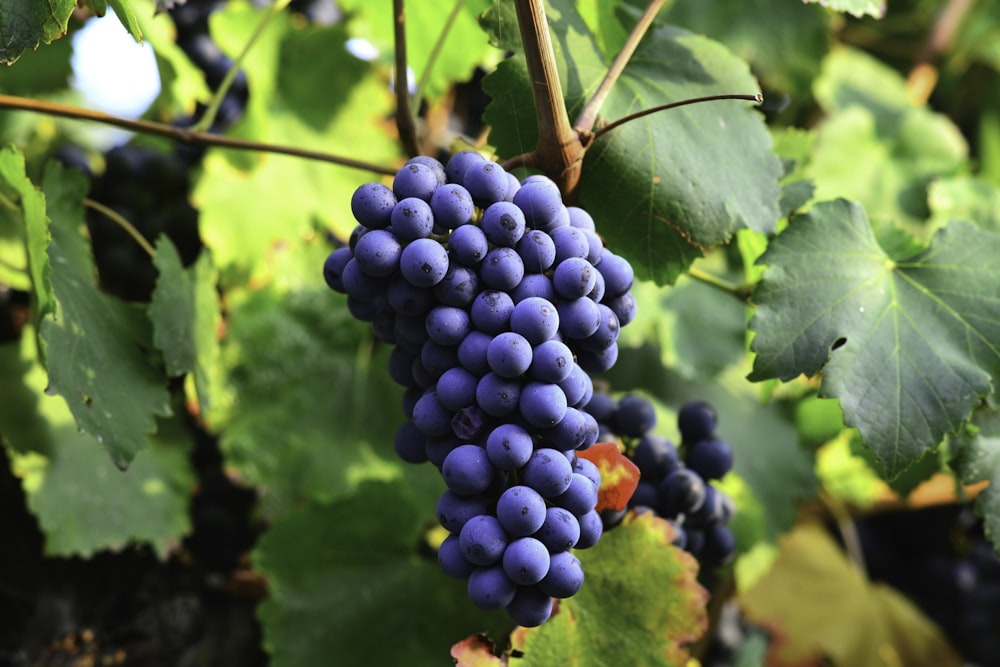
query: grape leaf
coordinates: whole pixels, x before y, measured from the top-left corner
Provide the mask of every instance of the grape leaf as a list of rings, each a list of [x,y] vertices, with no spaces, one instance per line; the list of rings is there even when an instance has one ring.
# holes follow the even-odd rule
[[[356,494],[329,505],[311,503],[276,520],[262,538],[253,553],[254,565],[269,579],[270,593],[257,612],[264,630],[264,641],[275,667],[310,667],[327,663],[332,655],[343,665],[373,664],[418,666],[447,664],[449,647],[455,638],[478,631],[496,632],[510,623],[502,613],[487,614],[476,609],[467,598],[465,583],[443,575],[435,559],[417,555],[424,528],[434,522],[434,503],[426,498],[416,498],[402,485],[370,482],[361,486]],[[428,465],[420,470],[434,476]]]
[[[941,630],[900,593],[888,586],[868,582],[857,567],[851,564],[824,529],[814,524],[805,524],[782,539],[777,559],[768,573],[740,596],[741,607],[749,620],[770,630],[773,639],[766,664],[799,665],[822,664],[824,656],[836,665],[926,665],[958,667],[963,663]]]
[[[194,288],[189,275],[185,271],[176,247],[164,233],[156,241],[156,253],[153,259],[158,275],[148,311],[149,317],[153,325],[153,342],[163,354],[168,376],[173,377],[184,374],[193,369],[197,355],[192,327],[195,317]]]
[[[882,18],[885,14],[886,6],[885,0],[803,0],[808,3],[817,3],[823,6],[836,11],[848,13],[859,18],[863,16],[868,15],[878,18]]]
[[[0,260],[0,281],[16,289],[30,290],[34,283],[37,301],[35,318],[52,307],[51,285],[49,279],[50,269],[44,252],[49,240],[46,228],[44,197],[26,176],[24,156],[14,148],[9,146],[0,149]]]
[[[905,261],[892,261],[878,245],[863,210],[856,204],[839,200],[820,203],[790,224],[759,260],[768,266],[752,300],[758,305],[749,325],[756,335],[750,348],[757,354],[750,379],[790,378],[823,370],[822,394],[840,399],[846,425],[858,427],[866,445],[873,450],[881,475],[891,480],[940,442],[943,434],[956,431],[981,397],[991,391],[991,376],[1000,377],[1000,319],[1000,280],[992,261],[1000,251],[1000,235],[984,232],[969,223],[953,223],[936,234],[929,249]]]
[[[79,434],[72,415],[63,399],[45,395],[46,373],[35,357],[34,336],[23,335],[20,344],[6,344],[0,353],[5,369],[15,359],[24,374],[2,373],[3,396],[22,395],[21,413],[0,409],[0,430],[10,446],[12,470],[22,480],[30,511],[37,517],[45,538],[45,550],[49,555],[86,557],[102,549],[118,549],[132,542],[149,543],[163,559],[190,529],[187,508],[194,477],[187,457],[192,444],[190,436],[178,419],[160,423],[157,435],[151,438],[146,452],[125,473],[117,469],[91,437]]]
[[[67,31],[69,19],[75,7],[75,0],[49,0],[42,2],[35,0],[4,0],[3,9],[0,13],[0,65],[9,65],[14,63],[25,50],[37,48],[41,42],[49,43],[63,36]]]
[[[131,5],[131,0],[107,0],[124,28],[132,35],[137,42],[142,43],[143,34],[139,22]]]
[[[971,484],[989,479],[990,484],[976,497],[976,510],[984,519],[985,534],[994,546],[995,550],[1000,554],[1000,409],[986,408],[977,413],[973,422],[976,428],[974,432],[963,432],[955,442],[957,453],[951,464],[962,483]]]
[[[622,524],[605,534],[594,548],[576,552],[585,572],[585,583],[577,595],[560,601],[550,620],[538,628],[518,628],[511,637],[512,648],[523,653],[516,663],[525,667],[557,665],[568,667],[602,666],[619,664],[684,666],[689,658],[685,645],[701,636],[707,627],[707,593],[696,580],[697,564],[690,554],[670,545],[674,530],[668,522],[649,514],[638,516],[629,512]]]
[[[609,246],[632,262],[638,277],[668,284],[712,247],[727,241],[735,229],[746,226],[761,231],[773,231],[778,215],[780,164],[770,150],[771,140],[761,117],[746,102],[722,101],[678,108],[632,121],[597,139],[586,155],[579,190],[580,203],[593,215]],[[755,93],[758,88],[746,65],[717,42],[672,27],[657,27],[645,37],[601,110],[608,121],[664,103],[719,93]],[[522,102],[532,97],[525,62],[520,56],[506,61],[484,80],[484,89],[493,98],[484,116],[493,128],[490,137],[501,155],[511,156],[533,148],[538,134],[531,106]],[[579,111],[605,73],[604,59],[588,29],[570,2],[558,2],[549,16],[559,74],[570,116]]]
[[[1000,188],[982,179],[966,175],[956,177],[936,180],[931,185],[929,191],[929,203],[932,213],[933,220],[942,225],[951,220],[974,220],[981,228],[1000,232]]]
[[[47,260],[59,269],[50,276],[57,306],[43,318],[40,330],[45,352],[45,363],[49,373],[49,391],[64,397],[81,430],[91,434],[104,445],[116,465],[125,468],[145,445],[147,434],[156,430],[155,416],[166,416],[171,413],[165,379],[146,352],[151,346],[151,328],[142,309],[124,303],[100,291],[95,284],[95,272],[87,241],[81,234],[83,216],[82,199],[88,186],[82,173],[64,169],[56,162],[50,162],[45,176],[44,187],[51,239]],[[29,231],[29,236],[45,234],[42,229]]]

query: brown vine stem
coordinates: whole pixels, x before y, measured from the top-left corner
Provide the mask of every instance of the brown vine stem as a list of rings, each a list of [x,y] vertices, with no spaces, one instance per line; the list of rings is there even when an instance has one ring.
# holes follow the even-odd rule
[[[155,257],[156,253],[155,249],[134,225],[116,211],[99,202],[85,197],[82,204],[97,211],[111,220],[120,227],[134,239],[151,258]]]
[[[573,128],[583,137],[589,136],[597,120],[600,110],[618,79],[640,43],[652,24],[655,17],[662,7],[666,0],[652,0],[626,40],[597,89],[578,116]]]
[[[608,124],[593,133],[592,141],[626,123],[657,112],[698,103],[722,100],[742,100],[754,102],[758,104],[763,101],[763,97],[760,93],[752,94],[720,94],[688,99],[656,106],[626,116]]]
[[[34,99],[0,94],[0,108],[35,112],[47,115],[96,122],[122,128],[134,132],[159,136],[187,144],[278,154],[325,162],[385,175],[395,175],[396,169],[341,156],[289,146],[269,144],[186,129],[151,121],[129,119],[89,109]]]
[[[396,123],[401,142],[408,156],[413,157],[420,154],[416,136],[415,122],[409,102],[407,57],[406,52],[406,28],[404,0],[393,0],[395,57],[395,68],[394,85],[396,100]]]
[[[938,80],[938,72],[933,62],[939,55],[947,50],[953,41],[964,19],[973,5],[974,0],[950,0],[940,12],[918,55],[914,66],[908,76],[906,83],[907,96],[914,104],[923,104],[927,102]]]
[[[566,199],[573,200],[579,180],[584,148],[577,134],[570,124],[564,102],[543,0],[516,0],[515,4],[518,22],[531,83],[538,128],[538,142],[533,151],[533,163],[556,181]],[[524,164],[528,158],[519,156]]]

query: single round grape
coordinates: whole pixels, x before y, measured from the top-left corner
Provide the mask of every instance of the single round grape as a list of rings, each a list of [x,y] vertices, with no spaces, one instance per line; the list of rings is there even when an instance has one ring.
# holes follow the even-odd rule
[[[448,183],[462,184],[467,170],[473,165],[486,162],[486,158],[479,153],[473,150],[463,150],[451,156],[445,167],[445,172]]]
[[[500,246],[513,247],[517,246],[525,231],[525,224],[523,214],[519,208],[512,203],[501,201],[491,205],[484,211],[481,223],[481,227],[490,243]]]
[[[546,511],[546,517],[542,527],[533,535],[543,543],[552,554],[567,551],[576,545],[580,537],[580,524],[576,517],[569,511],[560,507],[549,507]]]
[[[396,275],[390,278],[386,291],[387,300],[394,311],[398,314],[421,317],[421,321],[434,304],[434,294],[429,288],[414,286],[400,275]]]
[[[527,372],[531,378],[540,382],[555,383],[563,381],[570,373],[575,363],[573,354],[569,347],[557,340],[547,340],[534,347],[531,364]]]
[[[558,424],[563,418],[567,410],[567,400],[565,394],[558,384],[536,382],[532,381],[527,383],[521,391],[519,405],[521,414],[528,423],[536,427],[545,428]]]
[[[701,558],[707,564],[713,566],[725,565],[731,561],[736,552],[736,542],[735,537],[730,529],[724,525],[716,524],[705,529],[704,536],[704,543],[701,550]]]
[[[596,510],[592,510],[579,517],[580,529],[580,538],[575,546],[578,549],[585,549],[594,546],[599,540],[603,533],[603,523],[599,514]]]
[[[511,580],[520,585],[527,586],[538,583],[548,572],[550,565],[550,555],[545,545],[537,539],[530,537],[520,537],[509,542],[502,558],[502,564],[505,572]]]
[[[595,231],[582,229],[581,231],[588,242],[588,253],[585,258],[594,266],[598,266],[602,258],[604,247],[602,239]],[[603,276],[601,276],[602,290],[602,294],[606,286],[603,281]]]
[[[580,407],[587,404],[590,400],[593,394],[593,384],[591,378],[585,371],[575,364],[566,379],[557,383],[565,394],[568,406],[575,407]]]
[[[709,403],[702,401],[693,401],[683,404],[678,413],[678,428],[685,443],[692,443],[712,438],[718,425],[717,413]]]
[[[429,339],[426,332],[425,319],[423,315],[410,316],[397,313],[394,328],[398,344],[412,351],[419,352],[423,344]]]
[[[355,319],[366,322],[371,322],[375,316],[378,307],[374,302],[368,299],[360,299],[348,294],[347,303],[348,310]]]
[[[595,375],[603,373],[611,369],[617,361],[619,352],[618,344],[614,344],[596,352],[585,350],[581,350],[577,357],[578,365],[587,372]]]
[[[411,372],[415,381],[419,387],[426,389],[432,387],[436,381],[438,376],[431,373],[424,365],[419,357],[415,361]]]
[[[596,284],[596,278],[597,270],[586,259],[578,257],[570,257],[558,263],[552,275],[553,285],[560,296],[565,299],[571,300],[584,297],[593,290]]]
[[[619,399],[616,423],[617,431],[623,436],[631,438],[638,438],[653,430],[657,421],[655,409],[650,400],[638,394],[628,394]]]
[[[596,303],[587,297],[581,297],[576,299],[558,302],[557,307],[560,323],[560,332],[568,338],[577,340],[586,338],[596,332],[601,324],[601,313]]]
[[[459,363],[468,371],[477,377],[481,377],[490,371],[487,358],[488,346],[493,336],[473,329],[459,345],[457,352]]]
[[[455,366],[444,371],[438,379],[436,386],[436,392],[440,403],[446,408],[453,411],[457,411],[474,404],[476,397],[476,388],[480,379],[461,366]]]
[[[440,403],[435,392],[429,390],[419,399],[414,407],[413,420],[419,430],[426,436],[444,435],[450,432],[453,413]]]
[[[689,445],[686,452],[686,461],[689,468],[699,474],[704,480],[721,479],[731,470],[733,463],[733,456],[732,451],[728,444],[718,439],[700,440]]]
[[[353,252],[356,248],[358,241],[371,230],[361,224],[355,226],[349,238],[348,248]]]
[[[558,297],[551,280],[546,274],[526,274],[522,279],[521,283],[510,292],[514,304],[518,304],[527,299],[533,297],[542,298],[554,304]]]
[[[552,338],[560,328],[561,319],[557,307],[545,299],[538,297],[529,297],[518,303],[513,307],[510,317],[510,324],[511,330],[522,335],[533,345],[538,345]]]
[[[519,588],[505,573],[501,564],[491,567],[478,567],[469,576],[467,590],[469,598],[478,608],[488,611],[503,609],[512,603]]]
[[[431,376],[436,382],[444,372],[458,364],[457,346],[443,345],[432,340],[428,340],[421,346],[420,353],[420,362],[424,368]]]
[[[448,254],[444,247],[435,240],[428,238],[414,240],[403,248],[400,260],[400,270],[404,278],[413,285],[420,287],[432,287],[443,279],[449,266]]]
[[[428,460],[425,449],[426,437],[411,420],[407,420],[396,430],[394,445],[397,455],[406,462],[416,464],[423,463]]]
[[[372,301],[377,297],[384,294],[388,283],[384,277],[376,277],[366,274],[356,258],[353,258],[346,263],[342,275],[342,279],[346,294],[350,297],[364,301]]]
[[[582,474],[590,480],[599,491],[602,481],[600,471],[596,464],[588,459],[579,456],[573,466],[574,473]]]
[[[599,423],[610,424],[614,422],[617,412],[617,401],[608,394],[601,392],[595,392],[590,401],[585,405],[585,410],[593,416]]]
[[[517,409],[521,391],[521,386],[519,380],[503,378],[492,372],[488,372],[480,379],[476,392],[477,405],[487,414],[496,417],[503,417],[514,413]]]
[[[539,590],[551,597],[563,599],[574,596],[582,587],[584,580],[584,574],[582,566],[578,558],[568,550],[550,555],[550,564],[549,569],[545,576],[538,584]]]
[[[626,293],[632,286],[634,279],[634,272],[628,261],[605,248],[600,262],[597,267],[604,277],[607,295],[613,297]]]
[[[474,495],[482,493],[493,483],[494,469],[483,448],[473,444],[466,444],[455,448],[445,459],[442,466],[442,476],[449,489],[460,495]]]
[[[476,267],[483,261],[489,250],[488,242],[483,231],[477,225],[462,225],[451,232],[448,238],[448,249],[451,256],[462,265],[469,267]]]
[[[430,207],[433,213],[436,224],[447,229],[455,229],[471,222],[475,211],[475,207],[471,195],[462,185],[451,183],[437,188],[430,199]]]
[[[539,230],[528,230],[519,240],[516,247],[518,253],[522,259],[527,274],[540,274],[548,270],[555,263],[556,251],[553,239],[547,234]]]
[[[601,353],[616,345],[620,332],[620,325],[617,317],[611,309],[602,304],[597,304],[601,315],[601,323],[597,330],[590,336],[579,341],[579,348],[588,352]]]
[[[440,469],[444,461],[448,454],[459,446],[463,445],[466,440],[456,437],[453,433],[449,433],[442,436],[435,436],[426,438],[425,445],[425,451],[429,462],[439,469]]]
[[[467,522],[474,517],[488,514],[488,504],[484,497],[478,496],[464,496],[447,489],[439,498],[436,508],[436,514],[439,524],[453,534],[458,534]]]
[[[414,197],[407,197],[399,201],[392,211],[390,230],[400,239],[407,241],[428,237],[432,232],[435,222],[435,218],[430,206],[425,200]]]
[[[725,511],[723,500],[724,494],[710,484],[705,484],[705,498],[698,510],[685,517],[685,525],[690,525],[703,528],[722,522],[723,515]]]
[[[410,161],[397,172],[393,182],[393,192],[399,200],[412,197],[421,199],[428,202],[439,183],[435,171],[426,165]]]
[[[428,313],[426,320],[427,333],[432,341],[448,346],[457,346],[471,330],[472,324],[468,312],[461,308],[450,306],[437,306]]]
[[[479,268],[481,282],[487,287],[498,290],[509,291],[520,283],[524,275],[524,267],[521,258],[513,248],[507,247],[496,247],[488,252]]]
[[[495,202],[501,202],[506,195],[508,184],[506,171],[497,163],[490,161],[485,161],[474,164],[467,169],[462,179],[462,183],[472,196],[474,203],[485,209]]]
[[[703,480],[696,472],[684,467],[680,467],[667,475],[658,485],[659,499],[658,513],[662,516],[668,518],[674,518],[681,514],[687,515],[696,512],[701,506],[705,499],[706,493],[706,486]]]
[[[390,353],[388,363],[388,371],[390,376],[396,383],[406,387],[416,386],[412,375],[412,367],[413,363],[417,357],[414,353],[400,347],[394,347]]]
[[[473,301],[470,312],[472,322],[476,329],[487,334],[496,335],[508,330],[511,317],[515,307],[513,300],[507,292],[498,290],[484,290],[477,295]]]
[[[576,228],[596,232],[596,225],[591,215],[585,210],[579,207],[573,206],[567,206],[570,217],[570,225]]]
[[[506,471],[513,471],[525,465],[530,458],[534,450],[534,445],[531,435],[520,426],[508,423],[500,425],[493,429],[487,438],[486,447],[487,454],[492,462],[498,469]]]
[[[569,487],[564,493],[552,498],[552,502],[556,505],[567,509],[577,516],[581,516],[595,509],[598,499],[598,490],[591,480],[581,474],[574,472]]]
[[[479,283],[478,276],[473,269],[457,264],[451,264],[441,282],[433,287],[433,295],[441,305],[458,307],[468,309],[475,297],[479,292]]]
[[[545,501],[534,489],[523,485],[515,485],[504,491],[498,499],[496,509],[496,515],[501,524],[508,534],[513,537],[521,537],[530,535],[539,530],[545,521],[547,508]]]
[[[506,610],[511,619],[521,627],[536,627],[545,623],[552,614],[553,606],[552,599],[547,595],[543,593],[535,586],[520,586],[511,602],[506,606]]]
[[[497,375],[504,378],[518,378],[527,371],[532,361],[532,347],[524,337],[514,332],[504,332],[497,335],[489,344],[487,352],[487,359],[491,370]]]
[[[590,246],[586,235],[580,230],[572,226],[558,227],[550,233],[556,250],[555,264],[559,264],[570,258],[584,259],[588,257]]]
[[[356,189],[352,196],[351,203],[352,212],[356,220],[367,229],[379,229],[387,227],[390,223],[391,213],[397,202],[394,192],[381,183],[370,182],[362,185]]]
[[[699,558],[705,544],[705,531],[685,524],[683,527],[685,535],[685,544],[684,549],[689,553]]]
[[[562,453],[549,447],[536,449],[522,470],[522,482],[536,490],[543,498],[553,498],[568,490],[572,478],[572,466]]]
[[[521,184],[517,177],[513,174],[507,171],[507,189],[504,197],[504,201],[513,202],[513,197],[520,188]]]
[[[413,157],[408,160],[407,164],[414,163],[424,165],[431,169],[435,176],[439,186],[446,184],[446,174],[443,166],[439,160],[429,156],[419,155]]]
[[[346,265],[353,257],[352,251],[348,247],[343,247],[335,250],[328,256],[324,264],[323,271],[325,281],[330,288],[340,293],[346,293],[342,278],[343,271]]]
[[[476,568],[476,566],[465,558],[461,551],[459,538],[455,535],[448,535],[438,548],[438,561],[446,575],[458,579],[467,579]]]
[[[543,229],[553,221],[564,207],[562,203],[561,194],[557,185],[549,179],[524,180],[521,187],[514,196],[513,201],[524,212],[527,226],[532,229]]]
[[[642,478],[657,481],[661,479],[678,467],[678,456],[676,448],[672,442],[663,436],[648,433],[640,439],[633,452],[632,460],[639,469]]]
[[[619,326],[625,326],[634,320],[636,313],[636,306],[634,298],[630,293],[626,293],[616,297],[608,298],[606,294],[602,302],[614,311],[619,321]]]

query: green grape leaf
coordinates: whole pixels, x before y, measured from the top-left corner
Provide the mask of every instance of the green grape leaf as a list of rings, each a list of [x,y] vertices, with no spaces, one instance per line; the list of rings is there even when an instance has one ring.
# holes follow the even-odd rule
[[[54,556],[90,556],[102,549],[119,549],[132,542],[151,544],[161,558],[165,558],[190,529],[188,510],[190,492],[195,480],[187,457],[193,442],[180,420],[162,421],[143,455],[125,473],[117,469],[93,438],[79,433],[65,400],[45,394],[47,379],[43,367],[36,361],[34,336],[23,335],[20,345],[4,345],[0,354],[5,368],[15,360],[23,374],[3,373],[4,397],[20,396],[21,414],[14,414],[11,405],[0,411],[0,431],[9,444],[12,470],[21,479],[30,511],[35,515],[45,536],[45,553]]]
[[[176,29],[169,15],[155,15],[151,0],[139,0],[132,3],[141,7],[138,19],[143,41],[152,45],[155,54],[161,85],[160,92],[145,115],[165,119],[174,119],[180,116],[194,117],[197,101],[207,103],[211,94],[204,75],[178,45],[176,41]]]
[[[973,421],[975,429],[963,433],[954,441],[958,452],[951,464],[957,475],[963,484],[972,484],[983,481],[990,481],[989,485],[976,496],[976,510],[983,517],[985,534],[1000,554],[1000,409],[986,408],[977,412]]]
[[[929,187],[929,203],[932,214],[932,221],[941,226],[952,220],[968,220],[976,222],[981,228],[994,231],[1000,231],[1000,187],[976,177],[964,175],[936,180]]]
[[[41,42],[50,43],[66,34],[68,27],[68,22],[76,4],[75,0],[49,0],[42,2],[35,0],[4,0],[3,9],[0,13],[0,65],[9,65],[14,63],[25,50],[35,50]]]
[[[0,78],[0,88],[7,94],[26,96],[42,96],[47,94],[60,93],[66,89],[72,71],[73,39],[58,39],[47,47],[23,52],[17,62],[17,66],[5,67]]]
[[[139,22],[131,5],[131,0],[108,0],[108,4],[111,6],[122,25],[136,41],[142,43],[143,35]]]
[[[481,631],[496,632],[510,623],[503,613],[481,613],[467,598],[465,582],[446,577],[433,557],[417,555],[426,527],[435,523],[433,499],[415,497],[401,484],[366,483],[353,495],[328,505],[312,503],[274,521],[252,554],[255,567],[269,579],[270,593],[257,612],[264,631],[264,642],[274,667],[310,667],[327,663],[332,655],[343,665],[381,664],[436,667],[448,661],[448,648],[457,637]]]
[[[910,601],[890,586],[867,581],[859,568],[850,562],[825,530],[814,524],[805,524],[782,538],[777,558],[768,572],[740,596],[741,608],[752,623],[769,630],[772,640],[766,664],[799,665],[822,664],[825,657],[834,665],[931,665],[945,667],[958,667],[963,663],[940,628],[930,620]]]
[[[640,516],[630,513],[618,527],[605,533],[598,544],[590,549],[575,552],[583,567],[586,579],[582,588],[573,598],[559,600],[551,618],[542,627],[517,629],[511,637],[511,646],[522,654],[516,663],[529,667],[556,665],[571,667],[600,667],[621,663],[624,655],[630,664],[684,667],[690,659],[685,645],[700,637],[707,627],[707,593],[696,580],[697,564],[690,554],[670,545],[674,530],[668,522],[650,514]],[[642,563],[642,567],[628,567],[626,563]]]
[[[578,190],[581,205],[591,213],[610,246],[631,261],[638,277],[669,284],[696,259],[713,247],[728,241],[735,228],[746,227],[772,233],[778,216],[780,164],[770,150],[771,140],[761,117],[745,102],[728,100],[682,107],[631,121],[598,138],[586,154]],[[755,93],[759,89],[746,64],[716,42],[672,27],[655,27],[638,48],[601,110],[605,119],[612,120],[665,103],[720,93]],[[484,80],[484,89],[493,98],[484,115],[493,128],[490,137],[501,155],[510,156],[532,149],[538,134],[531,106],[522,102],[532,96],[523,57],[506,60]],[[549,17],[557,63],[570,118],[580,110],[605,73],[602,54],[571,3],[559,2]]]
[[[49,391],[64,397],[81,430],[92,435],[104,445],[116,465],[125,468],[145,445],[148,434],[156,430],[155,416],[166,416],[171,413],[165,379],[146,353],[152,342],[151,328],[142,309],[122,302],[100,291],[95,284],[95,272],[87,240],[82,236],[83,216],[82,199],[88,187],[82,173],[63,169],[57,162],[50,162],[44,182],[47,211],[50,218],[51,243],[48,248],[48,262],[59,270],[52,270],[51,280],[57,306],[43,318],[40,330],[49,377]]]
[[[808,3],[817,3],[825,7],[836,11],[848,13],[858,18],[868,15],[881,19],[884,15],[886,10],[886,4],[885,0],[803,0]]]
[[[164,233],[156,241],[156,253],[153,259],[158,275],[148,311],[149,317],[153,325],[153,342],[163,354],[168,376],[175,377],[186,373],[193,369],[197,355],[192,327],[195,317],[194,287],[185,271],[176,247]]]
[[[856,204],[839,200],[820,203],[790,224],[759,260],[768,267],[752,298],[757,307],[749,327],[756,334],[751,346],[756,355],[751,380],[774,378],[788,380],[800,374],[812,375],[823,369],[822,395],[839,398],[846,425],[858,427],[866,446],[872,449],[881,474],[890,480],[939,444],[944,434],[956,431],[981,398],[992,391],[990,378],[1000,376],[1000,322],[995,315],[1000,307],[1000,280],[992,261],[1000,251],[1000,235],[984,232],[969,223],[954,223],[936,233],[929,249],[904,261],[892,261],[877,243],[863,210]]]

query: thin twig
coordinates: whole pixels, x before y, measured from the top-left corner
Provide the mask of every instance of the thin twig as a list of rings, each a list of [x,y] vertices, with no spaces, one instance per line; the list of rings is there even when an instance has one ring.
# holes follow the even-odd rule
[[[840,499],[825,491],[821,491],[817,496],[836,521],[838,531],[844,543],[845,550],[852,563],[856,566],[863,576],[867,577],[867,570],[865,562],[863,549],[856,525],[847,508]]]
[[[751,95],[747,94],[720,94],[688,99],[656,106],[633,113],[608,124],[594,132],[593,136],[594,140],[620,126],[626,123],[657,112],[698,103],[721,100],[742,100],[754,102],[758,104],[763,101],[763,96],[759,93]]]
[[[118,127],[135,132],[165,137],[182,143],[286,155],[325,162],[386,175],[395,175],[396,169],[331,154],[282,145],[269,144],[209,133],[200,132],[151,121],[129,119],[79,107],[15,96],[0,95],[0,108],[14,109],[79,120],[87,120]]]
[[[618,79],[643,38],[652,24],[655,17],[666,0],[652,0],[626,40],[597,89],[578,116],[573,128],[582,136],[586,136],[590,134],[597,120],[600,110]]]
[[[695,267],[689,267],[688,272],[688,276],[693,279],[713,287],[730,294],[745,303],[749,303],[752,291],[752,287],[747,285],[739,285],[726,280],[711,273],[703,271]]]
[[[938,73],[933,61],[950,47],[964,19],[973,5],[973,0],[949,0],[946,6],[941,10],[916,59],[914,66],[908,76],[906,83],[907,96],[914,104],[923,104],[927,102],[938,80]]]
[[[418,105],[423,96],[424,91],[428,83],[432,69],[440,55],[445,42],[453,27],[456,20],[465,4],[466,0],[456,0],[452,9],[441,32],[431,50],[417,86],[413,99],[414,105]]]
[[[393,0],[395,59],[395,69],[396,123],[398,132],[405,151],[411,157],[419,155],[420,151],[417,143],[415,123],[409,103],[407,58],[406,53],[405,16],[404,0]]]
[[[151,258],[155,257],[156,251],[144,236],[139,232],[137,228],[121,215],[117,212],[101,203],[89,198],[83,198],[84,205],[99,212],[107,217],[119,226],[133,238]]]

